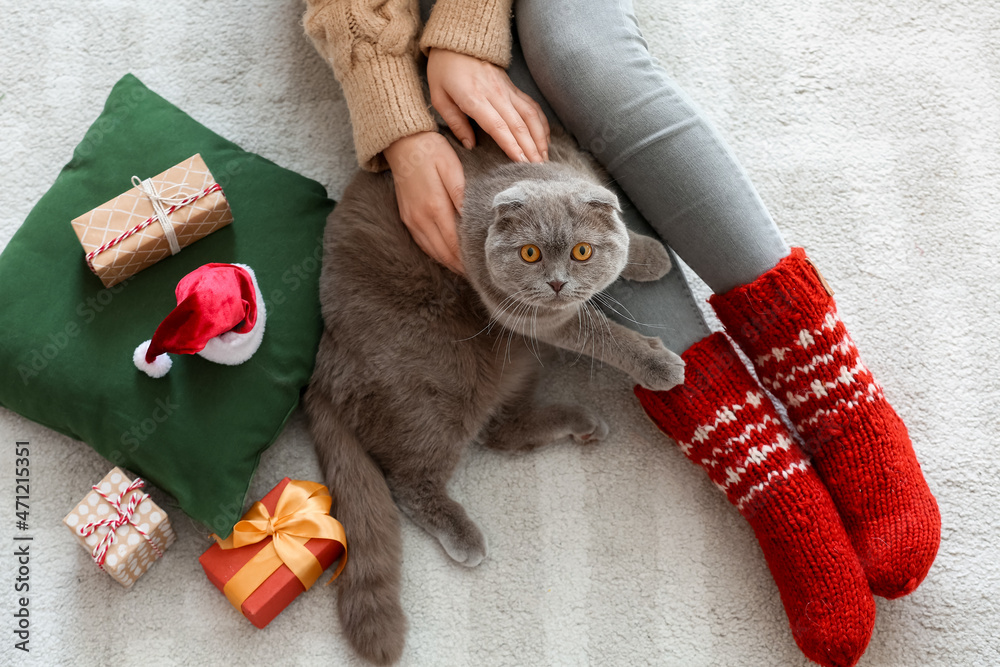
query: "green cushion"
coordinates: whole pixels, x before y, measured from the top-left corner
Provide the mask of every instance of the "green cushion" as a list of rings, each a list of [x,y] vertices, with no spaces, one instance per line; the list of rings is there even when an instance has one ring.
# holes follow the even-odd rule
[[[310,376],[321,331],[318,297],[322,231],[333,205],[321,185],[244,150],[209,130],[129,75],[115,85],[104,109],[56,180],[0,255],[0,362],[5,378],[0,384],[0,404],[57,431],[87,443],[115,465],[128,468],[174,496],[183,511],[226,536],[241,513],[249,483],[262,453],[279,434]],[[69,221],[130,188],[131,175],[152,176],[199,152],[229,200],[235,222],[108,290],[85,264],[83,250]],[[241,262],[254,269],[267,309],[266,329],[261,347],[249,361],[237,366],[218,365],[195,355],[175,355],[173,369],[163,378],[153,380],[133,365],[132,354],[176,304],[173,288],[184,275],[207,262]],[[82,489],[93,481],[80,479]]]

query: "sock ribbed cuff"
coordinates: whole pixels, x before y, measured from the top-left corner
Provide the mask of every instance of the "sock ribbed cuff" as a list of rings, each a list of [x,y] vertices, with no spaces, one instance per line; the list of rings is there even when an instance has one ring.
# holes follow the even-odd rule
[[[836,312],[834,301],[818,271],[808,259],[803,249],[796,247],[774,267],[749,284],[737,287],[722,295],[712,295],[709,301],[729,334],[753,360],[768,353],[776,340],[793,341],[800,332],[826,320],[828,315]]]

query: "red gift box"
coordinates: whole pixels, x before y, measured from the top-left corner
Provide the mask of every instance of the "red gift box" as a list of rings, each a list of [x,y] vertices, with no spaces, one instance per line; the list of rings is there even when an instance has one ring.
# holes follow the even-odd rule
[[[238,610],[258,628],[263,628],[281,612],[293,600],[308,588],[287,564],[283,563],[241,602]],[[232,536],[211,546],[199,559],[209,580],[236,604],[233,598],[226,590],[226,584],[256,556],[272,543],[272,536],[266,536],[259,542],[233,548],[224,548],[225,543],[232,544]],[[305,541],[303,545],[318,563],[323,572],[346,552],[341,525],[328,515],[329,505],[327,501],[325,518],[334,523],[339,530],[339,538],[333,539],[314,537]],[[286,477],[242,517],[246,521],[262,505],[268,515],[273,515],[284,491],[292,481]],[[321,488],[323,494],[329,495],[324,486],[308,482],[294,482]],[[239,530],[242,520],[234,529],[234,533]],[[343,561],[334,578],[343,566]]]

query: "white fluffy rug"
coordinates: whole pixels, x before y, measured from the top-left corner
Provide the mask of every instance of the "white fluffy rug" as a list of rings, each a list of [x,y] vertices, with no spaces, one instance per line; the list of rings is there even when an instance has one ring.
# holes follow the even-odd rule
[[[944,518],[940,556],[923,586],[906,599],[878,602],[878,620],[863,665],[999,665],[1000,581],[1000,360],[1000,167],[1000,9],[994,0],[803,3],[797,0],[635,0],[652,50],[725,131],[789,240],[808,248],[836,290],[840,309],[869,365],[906,422]],[[807,664],[793,642],[777,592],[750,529],[705,477],[645,420],[623,377],[586,367],[554,369],[546,385],[553,394],[570,395],[601,410],[613,428],[608,442],[587,451],[565,443],[524,457],[473,449],[455,476],[452,490],[488,534],[491,556],[472,571],[452,563],[431,537],[405,522],[404,604],[412,624],[402,665],[451,666],[601,665],[760,666]],[[250,150],[320,181],[337,198],[354,167],[347,112],[338,85],[301,33],[299,0],[135,2],[119,0],[0,1],[0,248],[64,165],[117,79],[129,71],[206,125]],[[203,575],[196,558],[207,545],[205,530],[174,511],[179,541],[129,592],[95,569],[60,519],[110,465],[84,445],[0,410],[0,595],[0,663],[45,665],[232,664],[358,665],[338,629],[332,588],[314,587],[261,632],[239,617]],[[14,650],[13,472],[14,440],[31,441],[31,653]],[[265,455],[252,491],[258,497],[284,476],[318,479],[318,466],[300,415]]]

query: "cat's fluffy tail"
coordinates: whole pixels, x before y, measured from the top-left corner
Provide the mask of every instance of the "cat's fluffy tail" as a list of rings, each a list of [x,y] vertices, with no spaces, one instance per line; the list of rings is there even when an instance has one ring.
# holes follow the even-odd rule
[[[305,407],[325,480],[334,498],[333,515],[344,525],[348,546],[348,562],[337,583],[339,590],[338,606],[341,623],[346,636],[356,651],[369,661],[382,665],[397,662],[403,650],[407,624],[400,602],[401,536],[399,513],[381,471],[353,435],[337,418],[334,406],[312,385],[305,395]]]

